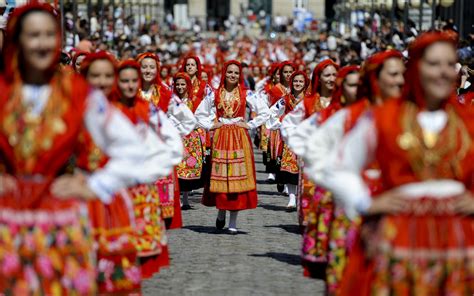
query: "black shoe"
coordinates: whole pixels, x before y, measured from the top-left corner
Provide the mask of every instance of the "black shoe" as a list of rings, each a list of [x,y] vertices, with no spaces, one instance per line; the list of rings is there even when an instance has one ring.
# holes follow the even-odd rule
[[[284,184],[277,184],[277,189],[279,193],[282,193],[284,190]]]
[[[269,179],[271,178],[267,179],[266,182],[265,180],[266,184],[276,184],[276,183],[275,179]]]
[[[220,230],[224,229],[226,223],[225,219],[223,220],[219,220],[217,217],[216,222],[216,227],[219,231]]]
[[[187,211],[185,210],[190,210],[193,208],[189,205],[183,205],[182,207],[181,205],[181,210]]]

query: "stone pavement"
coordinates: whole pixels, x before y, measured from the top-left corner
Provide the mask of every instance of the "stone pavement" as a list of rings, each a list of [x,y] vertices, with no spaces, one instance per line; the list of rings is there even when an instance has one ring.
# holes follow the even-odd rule
[[[261,153],[256,152],[255,156],[257,171],[259,204],[257,209],[240,212],[238,218],[239,235],[234,236],[215,231],[216,209],[204,207],[200,203],[201,194],[196,193],[190,196],[190,202],[194,209],[183,212],[184,228],[168,232],[171,261],[171,266],[143,283],[143,295],[268,295],[324,295],[324,283],[320,280],[310,279],[303,277],[299,254],[300,253],[301,237],[299,233],[296,212],[290,213],[285,212],[287,198],[276,191],[276,185],[263,184],[266,177],[261,159]],[[227,213],[227,223],[229,218]]]

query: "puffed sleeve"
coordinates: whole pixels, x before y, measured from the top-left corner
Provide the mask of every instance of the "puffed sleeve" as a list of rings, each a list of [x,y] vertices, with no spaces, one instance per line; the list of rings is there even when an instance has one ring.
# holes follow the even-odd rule
[[[321,170],[320,174],[316,175],[315,181],[313,174],[308,176],[318,184],[332,192],[336,202],[342,205],[350,218],[355,218],[358,213],[363,214],[367,211],[372,202],[370,192],[362,177],[362,171],[368,164],[372,162],[377,142],[377,132],[372,118],[370,114],[361,118],[353,129],[345,136],[341,142],[328,157],[329,161]]]
[[[193,113],[186,104],[182,103],[180,99],[175,95],[173,95],[169,103],[167,115],[178,131],[181,136],[185,136],[192,132],[196,126],[197,121]]]
[[[282,135],[284,134],[283,138],[292,152],[299,156],[304,156],[306,152],[307,144],[308,140],[313,132],[318,128],[320,115],[319,113],[314,113],[308,118],[304,120],[298,125],[297,125],[290,134],[286,129],[280,128]]]
[[[121,112],[109,105],[105,97],[98,91],[92,91],[87,98],[87,106],[84,119],[85,126],[96,144],[109,158],[107,164],[102,168],[89,175],[87,181],[89,186],[103,202],[110,202],[113,194],[119,190],[138,183],[146,183],[154,181],[159,178],[170,174],[175,164],[170,159],[170,153],[162,140],[155,133],[150,133],[149,141],[144,141],[142,136],[128,119]]]
[[[329,118],[327,121],[318,127],[316,123],[310,128],[303,127],[311,117],[303,122],[296,130],[292,139],[292,142],[296,137],[301,138],[300,141],[303,147],[299,147],[300,156],[303,158],[305,165],[305,172],[311,175],[313,179],[317,179],[321,172],[321,170],[327,163],[328,157],[341,141],[344,135],[344,125],[348,110],[342,109]]]
[[[205,96],[199,105],[194,114],[197,120],[197,124],[201,127],[206,130],[210,130],[214,124],[216,118],[216,114],[215,101],[214,92],[211,88],[207,86],[205,92]]]
[[[295,108],[285,116],[282,122],[280,129],[283,138],[288,144],[291,140],[290,138],[295,131],[298,125],[304,120],[305,116],[305,108],[303,102],[298,103]]]
[[[247,123],[250,128],[253,129],[258,127],[265,123],[270,117],[270,111],[268,107],[265,103],[258,99],[257,95],[251,91],[247,91],[247,103],[250,107],[251,111],[256,113],[256,116],[251,120]]]
[[[279,129],[281,125],[281,123],[280,118],[284,115],[285,109],[285,101],[283,98],[279,100],[269,108],[270,113],[270,117],[265,124],[267,129],[274,130]]]

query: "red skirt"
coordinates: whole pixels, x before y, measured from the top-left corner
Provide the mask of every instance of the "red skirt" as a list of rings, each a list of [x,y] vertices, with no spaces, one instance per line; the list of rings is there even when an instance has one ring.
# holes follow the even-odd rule
[[[461,216],[452,212],[454,198],[442,199],[423,198],[416,200],[406,200],[410,210],[409,214],[397,215],[386,215],[379,218],[367,219],[363,222],[358,240],[350,258],[341,286],[340,295],[355,295],[353,291],[358,291],[358,295],[472,295],[474,291],[474,218],[470,216]]]
[[[140,267],[138,262],[137,251],[133,243],[135,232],[134,228],[135,224],[132,201],[130,200],[128,195],[116,194],[110,204],[105,204],[98,200],[88,202],[89,213],[93,229],[92,230],[97,247],[98,275],[98,286],[100,294],[108,293],[112,294],[121,293],[128,293],[140,291],[141,287],[141,276]]]
[[[243,210],[256,208],[257,202],[255,167],[252,147],[250,138],[247,130],[243,128],[233,125],[225,125],[216,130],[213,139],[211,156],[211,172],[210,181],[205,187],[202,200],[202,204],[206,206],[215,207],[222,210]]]

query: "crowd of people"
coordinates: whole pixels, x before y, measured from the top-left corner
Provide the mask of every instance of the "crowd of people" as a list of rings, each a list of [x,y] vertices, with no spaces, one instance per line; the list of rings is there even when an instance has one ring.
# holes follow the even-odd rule
[[[163,55],[158,46],[136,48],[136,52],[113,52],[92,46],[64,52],[59,15],[51,5],[35,2],[16,8],[7,21],[3,51],[3,67],[0,79],[0,291],[4,295],[79,295],[140,293],[141,283],[169,265],[167,232],[182,227],[182,214],[190,209],[189,192],[203,188],[202,205],[217,208],[215,230],[238,236],[238,212],[258,207],[254,149],[262,150],[268,182],[288,196],[287,211],[298,215],[302,236],[301,258],[304,276],[316,278],[323,272],[328,295],[469,295],[474,293],[474,187],[474,144],[472,67],[467,56],[459,64],[460,42],[455,30],[421,32],[402,52],[387,45],[367,51],[348,42],[336,51],[323,33],[318,41],[270,40],[244,38],[229,42],[218,38],[193,42],[176,57]]]

